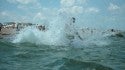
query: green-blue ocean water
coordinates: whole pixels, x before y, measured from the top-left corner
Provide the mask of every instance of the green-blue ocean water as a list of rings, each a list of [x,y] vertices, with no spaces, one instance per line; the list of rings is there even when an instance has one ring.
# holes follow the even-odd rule
[[[59,46],[41,45],[37,45],[30,43],[12,43],[9,41],[1,39],[0,42],[0,70],[125,70],[125,38],[115,37],[114,37],[109,38],[111,42],[111,43],[107,45],[98,46],[100,45],[88,45],[77,48],[78,47],[66,46]]]

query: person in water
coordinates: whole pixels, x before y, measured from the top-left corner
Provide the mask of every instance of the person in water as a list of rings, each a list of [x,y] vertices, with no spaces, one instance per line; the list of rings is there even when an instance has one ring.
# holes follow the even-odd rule
[[[82,38],[77,31],[75,33],[78,37],[80,40],[84,40]],[[72,23],[75,23],[76,20],[73,16],[72,19]],[[74,27],[74,29],[75,29],[75,28]]]
[[[76,35],[80,40],[84,40],[82,38],[76,30],[74,25],[76,22],[76,18],[74,17],[72,17],[70,22],[67,26],[69,27],[66,29],[69,29],[69,33],[66,34],[68,34],[68,38],[71,40],[73,40],[75,37]]]

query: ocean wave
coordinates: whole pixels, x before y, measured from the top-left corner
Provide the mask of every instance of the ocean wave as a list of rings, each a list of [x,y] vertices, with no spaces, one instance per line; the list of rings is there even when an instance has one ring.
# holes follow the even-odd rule
[[[76,59],[63,58],[55,61],[53,63],[50,63],[51,64],[45,65],[46,69],[48,67],[48,68],[54,68],[54,69],[52,69],[53,70],[56,69],[56,70],[114,70],[111,68],[97,63],[94,63],[94,62],[83,62],[83,61],[75,60]],[[56,67],[55,66],[56,66]],[[55,68],[54,67],[55,67]]]

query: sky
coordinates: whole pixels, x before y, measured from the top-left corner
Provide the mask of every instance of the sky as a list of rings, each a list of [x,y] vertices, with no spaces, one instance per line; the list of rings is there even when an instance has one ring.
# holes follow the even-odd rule
[[[0,0],[0,21],[1,23],[8,22],[13,22],[11,21],[18,22],[26,22],[37,23],[41,23],[49,21],[49,22],[53,20],[51,19],[55,19],[60,16],[63,16],[63,18],[71,17],[75,17],[76,19],[77,24],[76,25],[80,27],[85,27],[102,28],[108,28],[106,29],[112,28],[116,29],[125,30],[125,0]]]

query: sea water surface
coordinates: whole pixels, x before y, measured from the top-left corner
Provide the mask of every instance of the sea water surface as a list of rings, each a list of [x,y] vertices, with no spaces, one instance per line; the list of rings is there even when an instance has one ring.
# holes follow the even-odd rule
[[[106,45],[99,45],[93,44],[89,45],[85,45],[81,47],[73,46],[60,46],[48,45],[44,45],[40,44],[38,45],[31,43],[27,42],[23,43],[13,43],[10,41],[1,39],[0,42],[0,70],[125,70],[125,38],[117,37],[108,37],[109,40],[110,38],[110,44]]]

